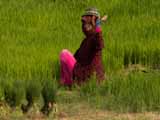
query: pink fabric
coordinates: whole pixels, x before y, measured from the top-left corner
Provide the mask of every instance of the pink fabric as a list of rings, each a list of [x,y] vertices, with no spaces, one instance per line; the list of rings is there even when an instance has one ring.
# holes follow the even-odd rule
[[[96,32],[98,33],[102,31],[101,29],[102,28],[98,26],[97,28],[96,26]]]
[[[61,80],[60,78],[60,83],[63,85],[72,85],[73,81],[72,79],[73,71],[74,66],[76,62],[76,60],[72,54],[71,52],[66,49],[64,49],[60,54],[60,67],[61,71],[60,71],[61,73],[60,74]]]

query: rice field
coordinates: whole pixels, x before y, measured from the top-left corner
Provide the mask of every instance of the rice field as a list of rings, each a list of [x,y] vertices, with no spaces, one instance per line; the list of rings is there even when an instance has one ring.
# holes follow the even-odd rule
[[[108,21],[102,24],[104,41],[105,41],[105,48],[103,51],[103,62],[108,80],[100,86],[101,90],[95,85],[91,86],[91,89],[85,86],[79,89],[80,95],[84,99],[88,100],[90,104],[94,103],[101,108],[118,111],[126,112],[153,111],[159,111],[160,109],[160,58],[160,1],[158,0],[107,0],[0,0],[0,80],[0,100],[5,101],[12,106],[19,106],[24,103],[27,93],[31,94],[35,101],[41,99],[43,95],[47,93],[47,96],[52,99],[56,99],[55,97],[56,91],[60,91],[56,83],[59,79],[59,54],[63,48],[67,48],[73,53],[76,51],[84,37],[81,28],[81,16],[86,8],[90,6],[96,6],[100,11],[101,15],[108,14]],[[134,65],[139,65],[140,67],[130,71]],[[93,94],[93,98],[87,97],[88,93]],[[54,95],[46,92],[53,90]],[[53,81],[53,86],[45,87],[51,85],[49,81]],[[106,101],[98,101],[102,96],[106,97],[101,99]],[[74,91],[78,91],[76,87]],[[145,68],[142,71],[141,68]]]

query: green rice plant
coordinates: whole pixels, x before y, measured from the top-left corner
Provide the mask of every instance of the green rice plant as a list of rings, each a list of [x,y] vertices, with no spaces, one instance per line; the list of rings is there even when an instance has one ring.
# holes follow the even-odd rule
[[[157,73],[150,73],[146,74],[142,73],[132,73],[127,77],[120,77],[120,76],[112,78],[108,83],[108,91],[106,97],[108,103],[104,103],[107,105],[105,106],[110,108],[108,109],[112,109],[120,111],[133,112],[156,110],[160,110],[159,108],[160,104],[159,95],[159,87],[158,87],[160,84],[159,74]]]
[[[27,102],[26,106],[24,103],[21,107],[21,109],[22,109],[24,113],[28,111],[36,101],[40,98],[42,87],[40,81],[35,79],[36,80],[30,80],[26,81],[26,86],[24,87],[26,87],[25,91],[26,93],[25,95]]]
[[[134,47],[132,51],[131,58],[131,63],[134,64],[139,64],[140,62],[140,49],[138,45],[134,45]]]
[[[5,96],[5,100],[11,107],[15,107],[21,105],[22,103],[23,98],[24,100],[25,91],[24,86],[24,82],[21,80],[15,80],[13,81],[9,81],[5,83],[4,84],[4,88],[5,86],[4,90]]]
[[[140,49],[142,50],[140,58],[141,60],[141,64],[144,65],[148,65],[147,57],[148,57],[147,53],[147,49],[145,48]]]
[[[0,80],[0,101],[4,101],[4,86],[1,78]]]
[[[60,66],[59,59],[55,61],[52,69],[53,69],[52,72],[52,76],[54,79],[59,80],[60,76]],[[60,81],[56,81],[58,82]]]
[[[55,102],[56,98],[57,87],[57,83],[55,81],[51,80],[45,80],[44,83],[42,90],[42,95],[44,99],[44,102],[48,103],[49,102]]]
[[[26,91],[26,95],[30,96],[33,101],[37,100],[40,96],[42,88],[41,84],[39,80],[34,79],[34,80],[25,81],[27,82]]]
[[[82,85],[80,87],[80,95],[85,97],[89,97],[98,95],[99,84],[98,83],[96,79],[96,77],[94,74],[93,76],[86,81],[87,82],[82,83]]]
[[[113,74],[115,75],[109,77],[110,79],[97,86],[96,82],[91,81],[80,88],[80,94],[82,98],[86,100],[92,105],[97,108],[101,108],[109,110],[113,110],[119,112],[133,112],[154,111],[159,111],[160,109],[160,95],[159,93],[160,91],[158,86],[160,85],[160,74],[157,73],[159,72],[148,73],[138,72],[134,72],[136,73],[131,73],[127,76]]]
[[[50,80],[45,80],[43,85],[42,92],[42,96],[44,103],[44,104],[41,110],[44,114],[49,115],[49,114],[52,110],[53,109],[53,105],[56,101],[57,87],[57,85],[56,81]]]
[[[131,50],[130,52],[129,48],[127,48],[129,49],[125,48],[124,53],[124,66],[127,67],[128,67],[128,65],[130,64],[131,54]]]
[[[159,69],[160,67],[160,49],[156,48],[155,47],[154,52],[153,50],[151,57],[152,55],[152,63],[151,63],[153,67],[154,68]]]

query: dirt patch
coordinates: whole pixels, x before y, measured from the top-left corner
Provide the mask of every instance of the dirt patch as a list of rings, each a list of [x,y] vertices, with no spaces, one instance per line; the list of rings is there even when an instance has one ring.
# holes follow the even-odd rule
[[[74,116],[70,116],[66,114],[64,118],[64,115],[63,117],[59,116],[58,119],[61,120],[160,120],[160,115],[153,113],[144,113],[132,114],[128,113],[124,114],[118,114],[110,112],[104,111],[96,111],[94,112],[89,112],[85,113],[85,112],[78,113],[75,115]]]
[[[59,111],[60,110],[57,114],[57,120],[160,120],[160,114],[158,113],[147,112],[143,113],[120,113],[110,112],[106,110],[100,110],[91,108],[90,106],[85,104],[86,103],[82,103],[80,104],[75,106],[69,107],[68,105],[68,109],[66,104],[66,106],[62,105],[58,106],[60,107]]]

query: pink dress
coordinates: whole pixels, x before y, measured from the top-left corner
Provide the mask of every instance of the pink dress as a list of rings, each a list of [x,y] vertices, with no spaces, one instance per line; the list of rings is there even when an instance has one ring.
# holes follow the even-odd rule
[[[72,79],[73,73],[73,69],[76,62],[76,60],[72,54],[71,52],[66,49],[63,49],[61,53],[60,54],[60,73],[61,71],[60,76],[60,84],[69,86],[72,85],[73,81]]]

